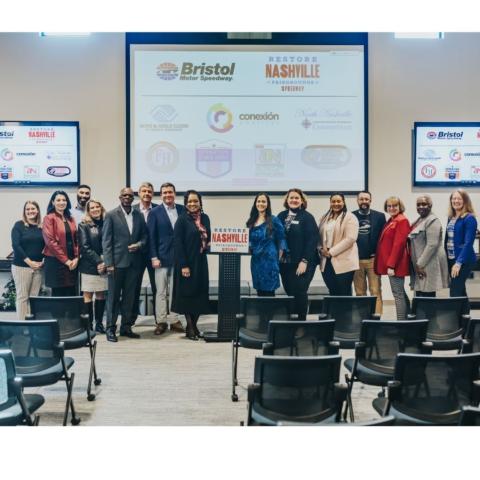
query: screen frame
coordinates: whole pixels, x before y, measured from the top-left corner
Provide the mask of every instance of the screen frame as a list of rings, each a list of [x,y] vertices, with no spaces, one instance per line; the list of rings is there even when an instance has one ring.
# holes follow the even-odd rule
[[[420,188],[449,188],[453,187],[476,188],[480,188],[480,182],[477,184],[471,184],[461,181],[454,181],[456,182],[448,181],[424,182],[416,180],[416,172],[417,164],[416,160],[417,146],[417,131],[418,127],[430,127],[434,128],[445,127],[476,127],[480,129],[480,121],[478,122],[415,122],[412,131],[412,186]]]
[[[263,45],[358,45],[364,48],[364,177],[362,190],[368,190],[368,167],[369,163],[368,136],[369,131],[368,116],[369,103],[368,98],[368,32],[336,33],[271,33],[271,39],[261,40],[257,39],[247,40],[229,39],[227,32],[203,33],[155,33],[127,32],[125,36],[126,88],[126,185],[133,188],[136,194],[138,185],[132,187],[130,170],[131,162],[130,148],[131,122],[130,99],[131,76],[130,65],[130,45],[152,44],[167,45]],[[256,191],[203,191],[202,193],[209,196],[251,196]],[[310,195],[327,196],[336,192],[330,191],[311,191],[304,191]],[[285,192],[267,191],[270,196],[282,196]],[[347,195],[356,195],[358,191],[342,191]],[[154,194],[161,194],[157,189]],[[179,190],[179,194],[185,193]]]
[[[61,182],[53,180],[50,182],[35,182],[18,184],[12,183],[1,183],[1,188],[24,188],[49,187],[53,186],[56,187],[60,186],[65,187],[74,187],[81,184],[80,157],[80,125],[79,121],[29,121],[7,120],[0,120],[0,127],[15,124],[15,126],[43,126],[47,127],[52,126],[67,126],[76,128],[77,152],[77,180],[73,182]]]

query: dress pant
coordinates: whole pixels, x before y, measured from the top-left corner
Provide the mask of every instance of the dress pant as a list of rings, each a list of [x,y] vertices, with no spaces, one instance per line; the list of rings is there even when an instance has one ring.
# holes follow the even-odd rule
[[[155,300],[156,296],[156,289],[155,270],[152,266],[150,260],[143,265],[141,272],[138,277],[138,282],[135,288],[135,293],[133,309],[133,316],[132,320],[133,324],[134,324],[139,314],[140,296],[145,268],[148,270],[149,279],[152,291],[152,295],[154,300],[153,305],[155,316],[156,304]],[[147,304],[144,308],[147,309]]]
[[[352,283],[354,275],[354,271],[346,272],[339,274],[336,273],[331,262],[331,258],[327,258],[324,270],[322,273],[322,276],[329,291],[329,295],[352,296]]]
[[[374,257],[367,259],[360,259],[359,261],[360,269],[354,272],[353,282],[355,290],[357,296],[367,296],[367,280],[368,282],[368,289],[371,296],[377,296],[375,312],[381,315],[383,310],[382,294],[381,289],[381,277],[374,272]]]
[[[12,275],[14,280],[16,292],[16,310],[18,319],[24,320],[27,314],[30,314],[29,296],[38,296],[42,283],[42,270],[33,270],[32,268],[12,265]]]
[[[280,264],[280,272],[282,283],[287,295],[295,297],[295,312],[298,316],[298,320],[305,320],[308,309],[308,289],[315,273],[316,265],[308,265],[304,274],[299,276],[295,275],[299,264],[288,263],[284,264]]]
[[[388,276],[390,282],[392,293],[394,299],[396,310],[397,316],[397,320],[407,320],[407,314],[410,313],[410,302],[405,290],[404,283],[405,285],[405,277],[392,276]]]
[[[466,282],[474,266],[473,262],[472,264],[462,264],[460,270],[458,277],[453,278],[452,279],[450,275],[450,297],[468,297],[466,289]],[[451,274],[451,270],[453,265],[455,264],[455,260],[452,259],[448,259],[449,275]],[[464,314],[468,314],[470,310],[469,302],[468,301],[464,312]]]
[[[140,270],[133,266],[126,268],[115,268],[114,272],[108,275],[107,321],[107,329],[115,331],[118,314],[121,313],[121,331],[133,325],[134,320],[133,309],[137,285],[140,274]]]
[[[155,313],[156,323],[167,323],[172,324],[172,322],[168,322],[167,316],[170,311],[171,314],[171,309],[173,286],[173,266],[171,267],[162,267],[154,269],[155,275],[156,292],[155,299]],[[178,320],[183,324],[185,324],[184,316],[176,315],[175,324]],[[168,301],[168,307],[166,306]]]

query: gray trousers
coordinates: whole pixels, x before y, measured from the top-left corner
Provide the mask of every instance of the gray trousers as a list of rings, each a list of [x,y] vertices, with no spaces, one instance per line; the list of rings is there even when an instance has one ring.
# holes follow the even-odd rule
[[[155,278],[156,290],[157,288],[155,299],[156,323],[167,323],[171,324],[179,320],[182,324],[186,323],[182,316],[176,316],[173,321],[168,321],[167,316],[169,310],[171,313],[171,308],[173,285],[173,267],[161,267],[155,269]],[[168,302],[168,311],[167,308],[167,300]]]
[[[406,320],[407,315],[410,311],[410,303],[404,287],[405,277],[389,276],[390,285],[394,299],[397,315],[397,320]]]

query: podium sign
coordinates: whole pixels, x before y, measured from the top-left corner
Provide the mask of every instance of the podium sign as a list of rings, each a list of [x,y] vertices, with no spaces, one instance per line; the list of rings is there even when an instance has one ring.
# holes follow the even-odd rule
[[[214,253],[248,253],[249,249],[249,228],[224,227],[212,227],[210,251]]]

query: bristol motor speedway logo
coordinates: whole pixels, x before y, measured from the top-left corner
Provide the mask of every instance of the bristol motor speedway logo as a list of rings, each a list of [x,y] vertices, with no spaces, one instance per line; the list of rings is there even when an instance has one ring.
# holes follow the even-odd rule
[[[157,66],[157,75],[160,79],[165,80],[173,80],[177,78],[178,76],[178,67],[176,64],[169,62],[164,62]]]
[[[428,139],[433,139],[437,138],[437,133],[434,131],[428,131],[426,135]]]

